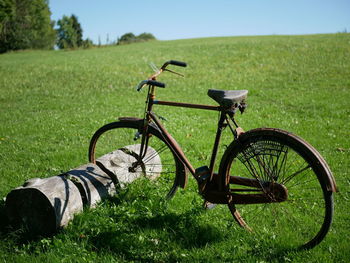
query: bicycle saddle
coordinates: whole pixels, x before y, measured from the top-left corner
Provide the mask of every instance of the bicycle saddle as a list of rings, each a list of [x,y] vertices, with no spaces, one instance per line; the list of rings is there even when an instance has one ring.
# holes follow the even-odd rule
[[[229,108],[233,107],[236,103],[239,103],[246,99],[248,92],[248,90],[221,90],[209,89],[208,92],[208,96],[210,97],[220,104],[220,106],[224,107],[225,108]]]

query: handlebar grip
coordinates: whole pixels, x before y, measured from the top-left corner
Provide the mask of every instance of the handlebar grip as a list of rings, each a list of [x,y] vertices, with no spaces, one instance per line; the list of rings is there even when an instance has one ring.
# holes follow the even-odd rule
[[[161,68],[163,71],[169,64],[183,67],[185,67],[188,65],[184,62],[177,61],[173,60],[172,60],[165,62]]]
[[[169,64],[171,64],[177,66],[183,67],[187,67],[187,63],[179,61],[171,60],[170,59]]]
[[[143,80],[145,81],[141,81],[137,87],[137,91],[139,91],[144,87],[142,86],[147,85],[156,86],[161,88],[165,88],[165,83],[160,82],[152,80]]]
[[[147,83],[148,85],[155,86],[162,88],[165,88],[166,84],[165,86],[165,83],[160,82],[152,80],[148,80]]]

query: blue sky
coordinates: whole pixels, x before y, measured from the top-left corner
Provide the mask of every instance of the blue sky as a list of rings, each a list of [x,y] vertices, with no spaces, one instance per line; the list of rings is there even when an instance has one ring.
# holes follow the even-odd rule
[[[137,34],[148,32],[153,33],[159,40],[167,40],[219,36],[263,35],[280,34],[302,34],[333,33],[345,31],[350,32],[350,0],[210,0],[147,0],[50,0],[49,4],[52,14],[51,18],[57,21],[64,15],[75,14],[82,26],[84,38],[90,38],[97,44],[99,37],[104,44],[109,34],[109,41],[114,41],[125,33],[130,32]]]

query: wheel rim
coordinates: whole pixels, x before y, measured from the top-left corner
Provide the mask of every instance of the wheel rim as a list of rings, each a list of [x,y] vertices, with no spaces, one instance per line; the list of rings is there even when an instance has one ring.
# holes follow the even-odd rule
[[[267,182],[276,182],[288,188],[288,200],[280,203],[236,205],[230,207],[231,212],[239,211],[242,221],[237,221],[244,227],[251,228],[256,235],[264,239],[276,239],[277,243],[305,248],[311,248],[320,242],[328,231],[331,219],[332,199],[320,182],[317,176],[317,172],[320,168],[317,162],[308,158],[304,150],[299,147],[297,143],[273,136],[264,136],[260,137],[255,137],[245,141],[234,153],[229,165],[230,168],[227,174],[250,178],[258,178],[262,185]],[[231,185],[228,187],[237,189],[237,185]],[[252,187],[238,186],[242,189]]]
[[[176,163],[173,154],[166,144],[156,136],[150,134],[148,145],[148,149],[141,163],[135,165],[140,153],[141,139],[137,128],[127,127],[114,127],[109,129],[96,132],[90,144],[90,162],[96,161],[97,165],[102,165],[108,170],[115,174],[119,182],[123,186],[140,177],[146,177],[154,181],[159,191],[164,191],[167,198],[172,197],[175,193],[177,186],[175,181],[176,175]]]

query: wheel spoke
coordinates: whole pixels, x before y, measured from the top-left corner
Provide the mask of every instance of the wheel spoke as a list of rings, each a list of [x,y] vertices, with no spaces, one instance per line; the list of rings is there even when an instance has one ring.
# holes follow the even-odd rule
[[[235,204],[235,206],[246,223],[258,235],[273,235],[273,238],[279,239],[280,244],[290,242],[295,245],[310,248],[316,245],[323,239],[330,227],[333,205],[331,195],[324,192],[326,188],[315,172],[323,168],[318,160],[318,156],[314,155],[315,150],[298,138],[293,135],[276,130],[266,129],[260,129],[245,134],[238,144],[234,144],[228,149],[232,152],[226,168],[231,170],[221,172],[226,175],[237,174],[248,179],[258,180],[264,193],[273,198],[276,194],[268,182],[277,183],[286,188],[287,199],[282,202],[244,205]],[[232,192],[243,193],[256,193],[257,189],[247,186],[240,186],[234,189],[234,184],[230,188]],[[224,182],[230,182],[226,178]],[[283,239],[286,235],[290,236]]]
[[[148,142],[147,148],[144,153],[145,155],[141,163],[136,164],[139,158],[141,147],[141,140],[134,140],[136,132],[139,132],[138,123],[115,122],[101,127],[95,134],[90,142],[89,155],[90,160],[94,160],[106,154],[121,150],[123,153],[118,156],[117,163],[120,162],[118,168],[114,170],[118,178],[124,178],[142,176],[158,180],[157,188],[164,189],[164,196],[170,197],[175,194],[177,187],[176,183],[177,167],[177,158],[169,148],[158,131],[150,127],[149,134],[152,135]]]
[[[294,177],[308,169],[312,167],[309,165],[307,165],[307,166],[303,168],[296,172],[295,172],[286,178],[282,183],[285,184],[289,182]]]

